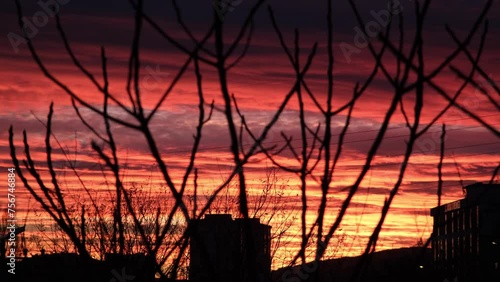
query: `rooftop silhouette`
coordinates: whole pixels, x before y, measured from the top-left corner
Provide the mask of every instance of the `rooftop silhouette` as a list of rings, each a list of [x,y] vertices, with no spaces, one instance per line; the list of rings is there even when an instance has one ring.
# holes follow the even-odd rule
[[[476,183],[465,187],[465,198],[433,208],[430,212],[434,219],[432,247],[434,261],[437,269],[447,274],[448,278],[458,277],[458,281],[500,281],[500,184],[490,184]],[[489,280],[496,276],[495,280]]]
[[[251,274],[255,274],[260,281],[269,281],[270,277],[271,264],[270,251],[270,235],[271,227],[260,223],[259,219],[251,218],[247,220],[240,218],[233,220],[230,214],[213,214],[211,215],[206,215],[204,219],[199,220],[193,223],[193,230],[190,242],[190,264],[189,273],[190,281],[196,282],[207,281],[213,281],[226,282],[239,281],[243,282],[250,281]],[[253,252],[254,259],[253,264],[247,261],[247,252]],[[248,236],[248,226],[250,230],[251,237]]]

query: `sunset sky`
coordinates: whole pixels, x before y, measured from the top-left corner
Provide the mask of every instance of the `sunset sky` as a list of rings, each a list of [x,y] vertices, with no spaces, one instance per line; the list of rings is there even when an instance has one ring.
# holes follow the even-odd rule
[[[23,157],[22,131],[26,129],[34,158],[40,160],[43,169],[45,128],[38,119],[46,121],[50,103],[54,102],[53,132],[63,146],[67,146],[86,184],[97,189],[104,186],[97,155],[90,146],[93,136],[74,113],[69,96],[45,77],[32,59],[26,43],[12,44],[12,33],[22,35],[17,23],[14,1],[5,1],[0,12],[0,166],[6,178],[6,169],[12,166],[8,145],[8,127],[13,125],[18,156]],[[457,169],[464,184],[489,181],[493,171],[500,161],[500,142],[496,135],[453,107],[417,143],[401,189],[394,202],[380,238],[379,249],[412,246],[421,236],[425,240],[433,229],[429,209],[437,204],[437,169],[440,129],[444,122],[447,126],[446,149],[443,170],[443,203],[463,197]],[[134,27],[133,10],[128,1],[66,0],[61,6],[60,16],[73,49],[80,60],[101,82],[100,47],[105,46],[109,64],[110,88],[122,102],[128,103],[125,90],[128,60]],[[272,116],[295,80],[293,70],[272,27],[265,5],[256,15],[254,35],[247,56],[229,74],[229,87],[254,132],[259,133]],[[402,114],[399,109],[392,119],[390,127],[365,180],[341,226],[348,236],[344,255],[358,255],[380,216],[380,210],[396,180],[408,136]],[[356,105],[339,164],[333,178],[327,221],[332,223],[346,194],[345,188],[353,183],[359,172],[393,95],[390,85],[380,74]],[[151,123],[157,142],[176,184],[180,183],[182,172],[188,161],[197,122],[198,100],[192,64]],[[294,27],[299,29],[303,64],[314,42],[318,42],[318,53],[306,78],[321,103],[325,104],[327,87],[326,4],[321,1],[296,1],[270,0],[275,15],[288,44],[292,47]],[[341,47],[343,43],[354,46],[357,23],[348,1],[334,1],[334,108],[350,100],[355,82],[363,82],[372,69],[374,61],[366,47],[346,58]],[[487,1],[433,1],[424,28],[425,60],[428,71],[437,65],[457,47],[444,29],[447,23],[461,39],[470,28]],[[141,77],[144,106],[150,110],[188,57],[167,42],[145,23],[141,45]],[[50,17],[49,23],[35,27],[33,41],[42,58],[53,74],[86,100],[97,105],[102,104],[102,95],[72,63],[58,35],[54,18]],[[230,171],[232,162],[225,117],[216,110],[211,120],[205,127],[196,166],[200,170],[199,183],[205,191],[213,190]],[[144,138],[133,131],[115,125],[113,130],[117,137],[119,150],[127,169],[125,182],[142,182],[150,178],[160,186],[162,179],[146,146]],[[480,66],[500,85],[500,1],[495,1],[488,15],[489,30]],[[500,127],[500,112],[477,88],[468,86],[458,101],[498,131]],[[175,14],[169,1],[149,1],[145,6],[146,13],[183,44],[191,49],[193,44],[175,21]],[[179,1],[184,20],[198,38],[205,34],[211,21],[212,1]],[[293,98],[264,144],[284,144],[280,131],[294,137],[296,147],[301,147],[297,99]],[[224,17],[225,37],[232,40],[254,1],[244,0]],[[206,101],[214,100],[217,107],[224,105],[214,68],[201,63]],[[253,194],[260,191],[259,184],[271,162],[259,154],[247,167],[247,178]],[[446,101],[427,87],[422,122],[427,123],[446,105]],[[414,0],[396,0],[405,17],[406,43],[410,42],[415,28]],[[299,208],[299,177],[282,171],[279,178],[288,183],[289,209]],[[387,8],[387,1],[357,0],[365,21],[377,20],[372,16]],[[435,80],[452,96],[462,82],[447,68]],[[319,184],[310,178],[308,219],[315,217],[320,198]],[[18,178],[17,194],[19,219],[33,202]],[[55,165],[69,189],[79,188],[79,184],[62,160]],[[312,127],[322,120],[311,100],[307,100],[307,121]],[[345,122],[346,111],[335,117],[332,126],[334,145]],[[43,9],[33,1],[22,1],[28,19]],[[451,63],[467,74],[472,66],[461,54]],[[104,130],[102,120],[86,111],[82,112],[98,130]],[[499,104],[500,96],[477,75],[477,79]],[[290,153],[277,158],[283,164],[298,165]],[[475,56],[482,27],[471,43],[470,51]],[[413,112],[414,94],[404,98],[409,114]],[[6,204],[6,188],[2,188],[0,199],[2,211]],[[110,111],[118,117],[125,114],[112,106]],[[32,210],[28,218],[35,216]]]

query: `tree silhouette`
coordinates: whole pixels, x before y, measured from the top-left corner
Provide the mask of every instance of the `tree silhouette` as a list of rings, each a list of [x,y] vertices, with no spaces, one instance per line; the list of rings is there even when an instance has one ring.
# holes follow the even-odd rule
[[[335,82],[334,30],[331,0],[326,1],[326,46],[324,50],[318,42],[308,43],[301,41],[299,29],[295,30],[292,44],[288,43],[271,6],[268,11],[279,44],[295,78],[288,92],[281,93],[282,101],[267,122],[259,128],[253,128],[238,104],[239,95],[233,94],[230,75],[245,58],[253,37],[255,15],[264,5],[264,0],[258,0],[251,5],[234,38],[224,37],[224,16],[235,8],[223,10],[219,4],[203,36],[197,37],[184,21],[176,0],[171,1],[178,23],[194,47],[177,39],[145,13],[142,0],[130,1],[135,13],[135,25],[128,63],[126,93],[113,93],[110,89],[106,48],[101,48],[101,74],[94,74],[85,67],[76,55],[64,30],[59,14],[55,15],[56,25],[66,52],[84,79],[90,81],[101,94],[102,105],[96,106],[60,79],[44,62],[31,39],[26,35],[27,45],[34,60],[44,75],[70,97],[77,116],[92,133],[92,148],[103,164],[103,170],[112,176],[114,206],[105,213],[94,203],[79,208],[70,204],[56,174],[52,154],[53,141],[52,118],[55,113],[51,104],[46,124],[45,152],[50,181],[40,176],[40,166],[32,159],[27,133],[23,132],[24,160],[17,154],[12,126],[9,132],[11,156],[21,181],[36,201],[69,238],[80,256],[89,259],[97,248],[107,252],[104,241],[110,239],[112,252],[122,254],[127,253],[131,230],[144,252],[156,261],[156,270],[165,278],[175,279],[186,253],[192,220],[201,218],[216,205],[219,198],[231,185],[236,185],[238,214],[245,218],[258,216],[259,199],[249,197],[248,169],[252,158],[262,157],[281,170],[293,174],[300,183],[300,247],[289,265],[295,265],[299,259],[303,266],[313,257],[310,279],[319,279],[318,263],[332,247],[332,241],[348,211],[353,199],[371,168],[397,112],[402,112],[407,130],[405,151],[398,174],[380,212],[380,217],[367,243],[357,276],[361,275],[377,245],[380,233],[391,206],[400,188],[410,160],[425,135],[449,109],[456,108],[498,137],[498,129],[457,101],[468,85],[479,86],[475,73],[489,81],[498,95],[500,89],[479,64],[488,28],[486,17],[493,1],[488,1],[465,37],[460,40],[449,26],[447,30],[456,46],[437,66],[428,67],[424,58],[424,25],[431,1],[415,1],[416,30],[411,38],[405,37],[403,12],[391,17],[387,25],[378,32],[375,40],[367,40],[366,48],[374,62],[369,76],[354,85],[351,97],[347,103],[338,104],[333,86]],[[383,77],[391,87],[392,98],[387,101],[388,108],[365,156],[363,164],[353,183],[344,188],[347,193],[333,222],[327,222],[324,217],[331,212],[331,196],[337,193],[332,187],[354,115],[354,110],[360,98],[366,96],[375,79]],[[190,71],[194,73],[193,87],[197,94],[198,117],[190,117],[196,121],[191,149],[181,176],[176,179],[166,162],[151,122],[163,109],[179,81]],[[120,139],[112,132],[115,127],[122,127],[142,138],[161,175],[172,204],[141,211],[132,187],[128,187],[123,181],[125,160],[119,155]],[[185,56],[184,62],[152,108],[143,105],[147,95],[141,88],[141,35],[146,24]],[[198,167],[196,162],[206,125],[215,112],[224,114],[233,168],[201,204],[197,195]],[[292,101],[297,101],[298,115],[295,126],[299,129],[298,137],[281,132],[282,141],[279,145],[266,143],[282,114],[291,107]],[[326,51],[327,63],[325,79],[327,91],[316,91],[306,75],[320,50]],[[207,101],[204,84],[204,72],[216,75],[223,103],[219,106],[213,101]],[[449,68],[464,81],[452,94],[436,81]],[[430,90],[448,102],[439,112],[431,112],[427,106]],[[321,193],[319,207],[311,207],[311,181],[317,182]],[[465,54],[469,61],[471,70],[466,74],[453,64],[460,54]],[[484,28],[477,53],[474,57],[469,48],[480,28]],[[102,130],[82,114],[82,110],[90,112],[105,125]],[[359,26],[366,26],[356,3],[349,0]],[[188,225],[181,234],[174,233],[177,217]],[[345,118],[336,139],[334,134],[334,118]],[[253,247],[250,239],[246,262],[253,269]],[[20,28],[23,29],[23,12],[20,2],[16,0]],[[479,89],[497,109],[499,104],[485,89]],[[88,242],[89,229],[98,230],[96,241]],[[321,117],[317,125],[311,126],[308,118],[314,114]],[[280,157],[291,155],[296,164],[281,162]],[[305,217],[311,210],[317,213],[312,223]],[[162,268],[168,260],[171,266],[167,272]],[[423,121],[424,114],[434,117],[429,121]],[[194,195],[187,195],[189,187],[194,187]],[[412,106],[407,104],[405,97],[411,97]],[[111,111],[111,107],[119,109],[121,114]],[[291,141],[295,138],[301,143],[297,146]],[[439,180],[438,199],[442,195]],[[118,97],[128,97],[126,104]],[[246,233],[252,232],[248,224]],[[145,215],[154,215],[146,220]]]

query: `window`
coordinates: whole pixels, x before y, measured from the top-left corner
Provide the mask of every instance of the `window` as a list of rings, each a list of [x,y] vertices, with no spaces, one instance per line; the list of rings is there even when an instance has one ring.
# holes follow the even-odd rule
[[[455,229],[455,224],[454,220],[455,222],[455,216],[454,218],[453,213],[451,213],[450,224],[451,222],[451,231],[452,235]]]
[[[469,209],[468,215],[469,219],[469,229],[472,229],[473,228],[472,221],[472,209]]]
[[[456,239],[452,237],[451,242],[451,258],[455,258],[455,247]]]
[[[444,215],[444,225],[443,223],[444,229],[444,235],[447,235],[448,233],[448,215],[446,212]]]
[[[462,231],[466,230],[466,221],[467,223],[466,219],[466,216],[467,212],[466,211],[462,213]]]
[[[477,230],[477,225],[478,227],[477,220],[477,210],[478,209],[475,208],[471,209],[471,225],[473,230]]]
[[[476,225],[479,229],[480,225],[479,210],[479,206],[477,206],[476,209]]]
[[[478,255],[480,250],[479,249],[480,246],[479,245],[480,240],[479,242],[479,236],[477,236],[477,253]]]
[[[446,261],[448,258],[448,246],[447,242],[444,242],[444,256]]]
[[[472,253],[473,251],[472,247],[473,247],[472,237],[473,237],[471,233],[469,236],[469,253]]]

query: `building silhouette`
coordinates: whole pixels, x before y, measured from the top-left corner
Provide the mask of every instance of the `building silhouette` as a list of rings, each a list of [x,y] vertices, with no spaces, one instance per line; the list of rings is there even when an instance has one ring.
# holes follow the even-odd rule
[[[76,253],[56,253],[48,254],[44,253],[40,255],[37,254],[30,257],[17,259],[15,270],[15,275],[7,273],[6,265],[6,260],[0,260],[0,281],[33,282],[33,281],[42,282],[48,281],[67,282],[121,282],[125,281],[130,282],[134,281],[151,282],[155,281],[155,266],[153,261],[143,254],[106,254],[105,260],[95,260],[97,259],[86,260]]]
[[[227,214],[214,214],[210,215],[206,215],[204,219],[198,220],[192,222],[192,231],[190,237],[190,256],[189,279],[192,282],[210,281],[225,282],[242,282],[269,281],[270,277],[271,262],[270,255],[270,233],[271,227],[260,223],[259,219],[232,219],[231,215]],[[251,252],[252,261],[247,261],[247,252]],[[246,232],[250,226],[251,236]],[[250,241],[254,248],[250,248]]]
[[[434,219],[432,245],[434,262],[437,269],[448,276],[451,282],[457,277],[459,281],[500,281],[500,184],[490,184],[476,183],[465,187],[465,198],[431,209],[431,215]]]

